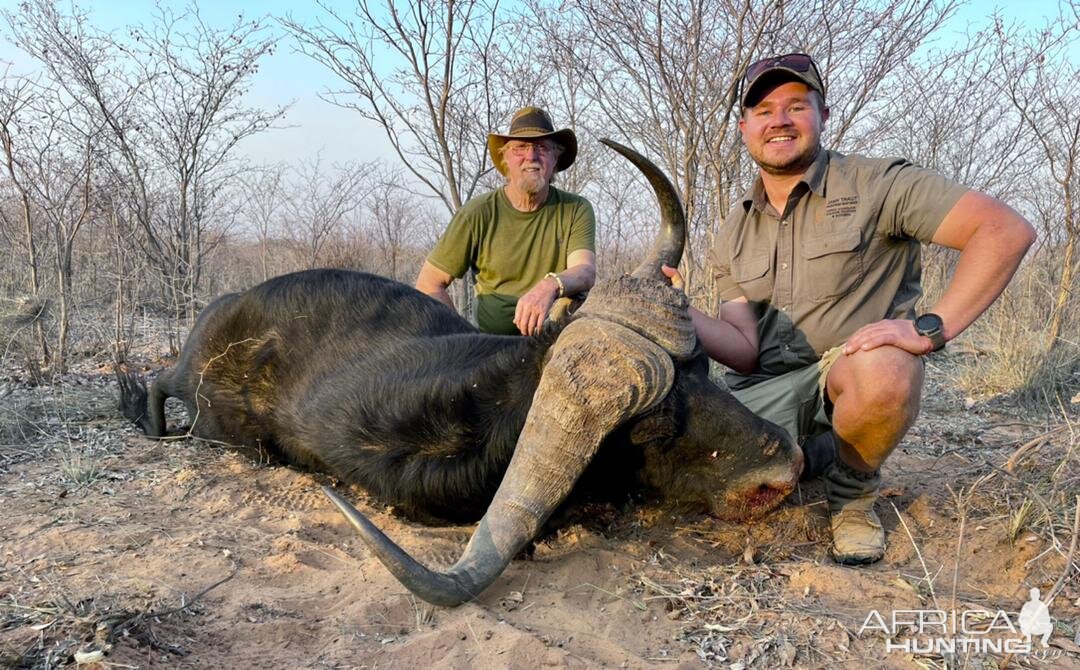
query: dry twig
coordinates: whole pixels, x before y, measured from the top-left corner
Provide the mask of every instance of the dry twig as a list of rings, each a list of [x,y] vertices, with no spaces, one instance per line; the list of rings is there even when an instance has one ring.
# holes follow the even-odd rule
[[[889,502],[900,521],[915,551],[923,570],[930,594],[932,598],[936,608],[938,608],[938,604],[933,582],[933,578],[930,573],[921,551],[912,534],[908,525],[894,503]]]
[[[1078,542],[1078,534],[1080,534],[1080,494],[1076,498],[1076,505],[1070,547],[1067,553],[1065,567],[1062,574],[1050,591],[1046,603],[1051,603],[1063,587],[1068,575],[1072,572],[1074,565],[1073,561],[1076,553]]]

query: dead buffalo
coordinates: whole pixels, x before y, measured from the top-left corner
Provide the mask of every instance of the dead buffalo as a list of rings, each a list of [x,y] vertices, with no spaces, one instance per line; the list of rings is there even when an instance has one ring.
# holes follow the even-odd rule
[[[262,448],[293,464],[331,474],[409,512],[447,518],[482,517],[461,559],[445,573],[432,572],[414,561],[333,490],[323,487],[394,575],[415,594],[431,603],[452,606],[473,598],[492,583],[568,495],[591,462],[630,465],[634,479],[679,502],[701,502],[716,517],[745,518],[774,508],[797,482],[803,456],[783,430],[756,417],[708,379],[708,361],[695,339],[684,293],[669,287],[658,267],[679,264],[685,235],[682,209],[669,181],[654,165],[630,149],[604,141],[632,161],[649,180],[661,204],[661,230],[648,258],[633,274],[598,285],[575,315],[535,338],[484,335],[444,305],[404,285],[369,274],[332,270],[301,272],[272,279],[246,291],[218,298],[201,313],[174,368],[160,373],[148,391],[138,376],[121,374],[121,408],[150,436],[165,435],[164,399],[179,396],[186,405],[193,435]]]

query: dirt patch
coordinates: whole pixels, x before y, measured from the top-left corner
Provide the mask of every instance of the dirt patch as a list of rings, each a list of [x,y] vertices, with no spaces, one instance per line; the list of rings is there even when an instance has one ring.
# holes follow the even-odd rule
[[[929,390],[924,415],[886,470],[887,489],[879,507],[888,533],[889,553],[878,565],[855,569],[838,566],[827,557],[828,533],[820,483],[804,485],[777,511],[753,525],[723,523],[648,502],[590,511],[538,544],[531,560],[516,560],[479,599],[455,609],[436,608],[415,599],[373,558],[318,488],[328,479],[192,440],[148,441],[115,415],[115,388],[106,369],[90,368],[45,387],[28,387],[12,375],[0,379],[0,543],[0,666],[38,668],[101,660],[101,667],[174,668],[239,667],[352,668],[722,667],[733,668],[1000,667],[1007,653],[887,653],[885,635],[860,630],[870,610],[1006,610],[1014,619],[1032,586],[1056,595],[1049,607],[1056,625],[1049,649],[1008,659],[1014,667],[1079,667],[1080,649],[1073,642],[1080,626],[1080,592],[1075,571],[1062,580],[1072,539],[1075,496],[1080,493],[1080,446],[1073,415],[1020,418],[1003,403],[972,404],[940,387]],[[447,566],[457,559],[472,527],[432,527],[408,523],[355,489],[345,491],[376,524],[430,566]]]

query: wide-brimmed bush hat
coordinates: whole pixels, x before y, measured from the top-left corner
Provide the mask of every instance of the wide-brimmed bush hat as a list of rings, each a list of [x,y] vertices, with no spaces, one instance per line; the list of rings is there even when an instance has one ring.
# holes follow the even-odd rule
[[[502,149],[506,142],[512,140],[533,140],[549,138],[561,146],[562,150],[556,163],[555,172],[563,171],[571,166],[576,158],[577,150],[577,140],[573,130],[566,128],[556,131],[548,113],[537,107],[529,106],[518,110],[512,117],[509,130],[507,134],[490,133],[487,138],[489,153],[495,167],[501,174],[506,175],[506,166],[502,154]]]

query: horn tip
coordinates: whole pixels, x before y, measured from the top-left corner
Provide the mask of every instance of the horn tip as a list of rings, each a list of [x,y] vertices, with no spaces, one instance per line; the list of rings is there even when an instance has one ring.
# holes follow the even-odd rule
[[[624,145],[610,138],[605,137],[598,139],[601,143],[611,148],[615,149],[624,148]]]

